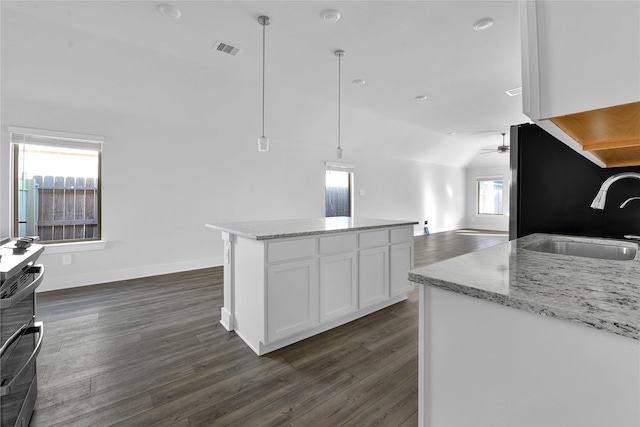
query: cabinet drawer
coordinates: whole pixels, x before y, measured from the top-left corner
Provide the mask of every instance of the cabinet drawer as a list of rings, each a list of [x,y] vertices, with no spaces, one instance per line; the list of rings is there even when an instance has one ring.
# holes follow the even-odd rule
[[[387,229],[374,231],[362,232],[359,235],[359,248],[365,248],[381,246],[385,245],[389,243],[389,230]]]
[[[268,244],[267,255],[267,262],[271,263],[314,256],[316,249],[315,238],[310,238],[308,239],[302,239],[276,242]]]
[[[391,243],[396,243],[409,242],[413,240],[413,227],[406,227],[402,228],[397,228],[391,229]]]
[[[323,237],[320,238],[320,254],[327,254],[332,253],[354,251],[357,247],[357,243],[356,234],[346,234],[348,235],[343,235]]]

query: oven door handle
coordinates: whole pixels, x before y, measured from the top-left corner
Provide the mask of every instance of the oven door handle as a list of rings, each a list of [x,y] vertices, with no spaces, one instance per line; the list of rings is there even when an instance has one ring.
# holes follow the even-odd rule
[[[10,297],[8,298],[4,298],[0,300],[0,309],[4,309],[9,308],[21,301],[26,296],[35,290],[42,282],[44,275],[44,266],[41,264],[29,267],[29,273],[38,273],[38,275],[31,284],[30,284]]]
[[[11,393],[11,388],[15,382],[19,380],[26,371],[29,364],[33,362],[39,353],[42,346],[44,331],[44,326],[42,321],[34,322],[33,326],[28,327],[25,325],[16,333],[12,335],[12,336],[2,348],[2,352],[6,351],[14,341],[18,339],[20,335],[39,333],[38,341],[33,351],[28,359],[14,377],[9,381],[7,385],[0,387],[0,397]]]

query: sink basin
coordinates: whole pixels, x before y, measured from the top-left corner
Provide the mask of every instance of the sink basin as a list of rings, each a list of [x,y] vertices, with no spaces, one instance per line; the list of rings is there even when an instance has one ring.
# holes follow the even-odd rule
[[[625,244],[614,244],[586,242],[558,239],[547,239],[540,242],[523,248],[525,249],[540,252],[548,253],[600,259],[625,261],[634,259],[637,251],[637,245],[631,243]]]

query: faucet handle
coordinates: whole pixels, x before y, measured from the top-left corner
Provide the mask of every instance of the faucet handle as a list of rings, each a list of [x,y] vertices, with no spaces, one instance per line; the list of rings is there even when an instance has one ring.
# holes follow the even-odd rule
[[[633,197],[626,200],[626,201],[621,204],[620,208],[624,208],[628,203],[634,200],[640,200],[640,197]]]

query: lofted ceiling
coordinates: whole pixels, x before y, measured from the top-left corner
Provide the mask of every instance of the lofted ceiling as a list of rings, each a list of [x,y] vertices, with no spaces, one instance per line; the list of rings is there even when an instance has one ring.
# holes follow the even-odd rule
[[[479,155],[481,149],[501,145],[503,132],[509,133],[509,126],[530,121],[522,113],[521,96],[507,96],[504,91],[521,86],[520,43],[517,0],[486,1],[170,1],[182,14],[177,20],[159,14],[157,1],[2,1],[2,97],[33,98],[46,102],[56,100],[88,108],[105,108],[144,115],[145,105],[136,105],[134,93],[157,105],[174,101],[190,111],[166,110],[175,120],[213,120],[217,118],[235,128],[252,127],[252,134],[259,132],[262,52],[262,29],[256,17],[267,14],[273,22],[266,28],[267,56],[266,106],[267,134],[276,142],[321,144],[335,139],[337,115],[337,48],[347,52],[342,60],[342,138],[344,151],[361,150],[451,166],[472,167],[508,164],[508,155],[497,153]],[[218,40],[242,48],[235,57],[211,49]],[[341,20],[331,24],[321,20],[321,12],[331,7],[341,12]],[[481,32],[473,30],[474,21],[487,17],[494,19],[493,27]],[[38,75],[39,65],[50,68],[45,75]],[[365,85],[350,84],[355,78],[367,81]],[[416,101],[418,95],[427,95],[427,100]]]

